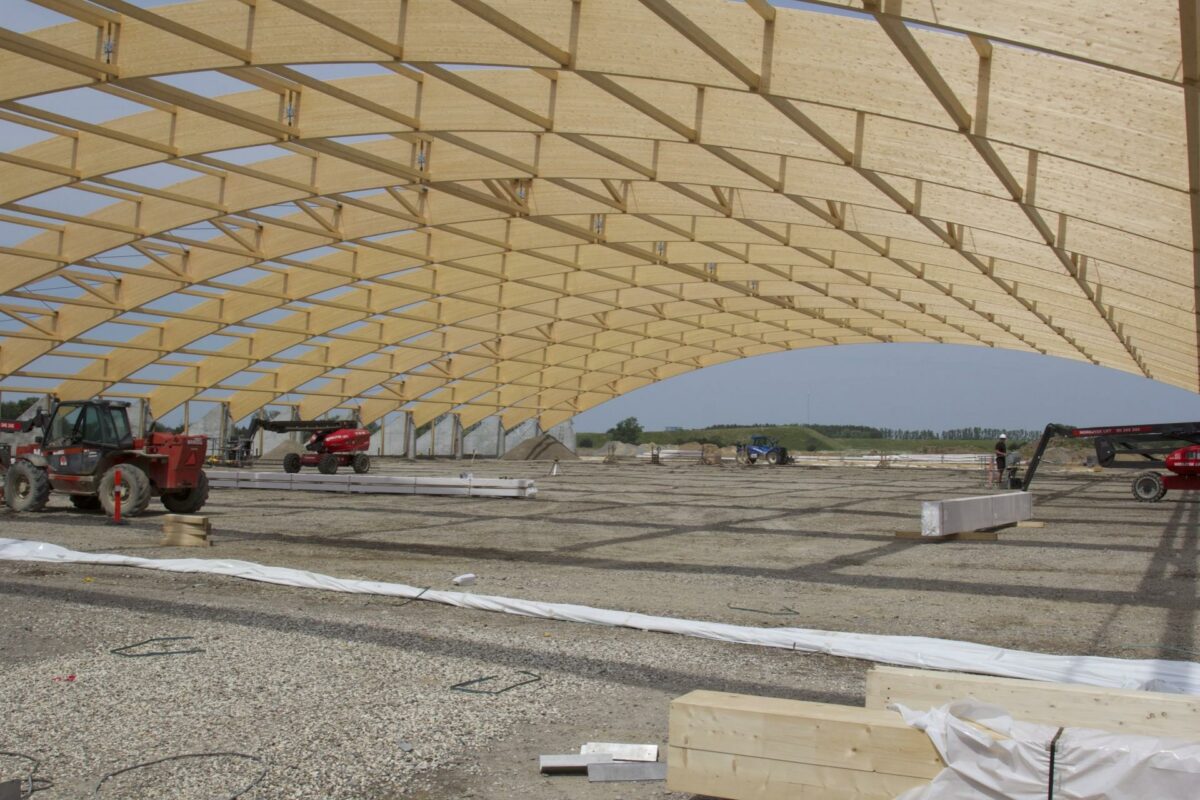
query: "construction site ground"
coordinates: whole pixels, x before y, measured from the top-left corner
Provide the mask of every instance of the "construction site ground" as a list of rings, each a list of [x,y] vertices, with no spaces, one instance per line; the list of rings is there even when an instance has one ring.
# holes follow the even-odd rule
[[[96,797],[224,799],[266,772],[245,798],[436,799],[676,798],[660,783],[588,784],[585,777],[538,775],[538,755],[571,752],[587,741],[656,743],[666,749],[668,700],[696,688],[855,704],[861,703],[866,662],[636,631],[465,610],[424,602],[281,587],[233,579],[122,568],[0,562],[0,749],[33,755],[50,786],[37,800],[89,797],[105,773],[179,754],[244,752],[263,762],[224,756],[173,761],[109,778]],[[981,494],[977,472],[910,468],[870,469],[655,465],[629,460],[617,464],[573,463],[547,478],[548,464],[528,462],[376,462],[376,473],[534,477],[540,494],[532,500],[215,490],[207,507],[216,546],[205,549],[160,548],[161,509],[117,528],[55,496],[48,511],[27,516],[0,512],[0,537],[46,541],[81,550],[166,558],[241,559],[335,575],[452,589],[451,578],[471,571],[479,580],[465,591],[741,624],[959,639],[1053,653],[1196,659],[1200,650],[1196,575],[1200,550],[1200,498],[1174,492],[1155,505],[1134,502],[1126,473],[1044,473],[1034,486],[1037,528],[1009,528],[994,542],[931,543],[895,538],[895,531],[919,529],[920,501]],[[110,651],[154,637],[185,637],[162,646],[202,652],[131,658]],[[451,685],[494,675],[482,688],[529,680],[528,672],[541,679],[493,696],[453,691]],[[24,761],[0,755],[0,778],[22,775]]]

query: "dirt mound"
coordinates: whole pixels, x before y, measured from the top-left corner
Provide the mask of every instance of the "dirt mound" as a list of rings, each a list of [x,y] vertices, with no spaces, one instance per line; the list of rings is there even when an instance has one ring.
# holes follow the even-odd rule
[[[304,451],[304,445],[298,442],[286,440],[279,443],[269,451],[262,455],[262,459],[275,460],[281,460],[286,455],[290,453],[297,453],[302,454]]]
[[[1061,447],[1048,446],[1043,454],[1042,459],[1043,463],[1057,465],[1079,464],[1083,463],[1083,454],[1075,450]]]
[[[713,444],[704,444],[701,457],[701,463],[707,465],[720,466],[722,462],[722,455],[719,447]]]
[[[515,446],[500,458],[504,460],[547,461],[561,460],[559,461],[578,460],[577,455],[564,446],[559,440],[547,433],[524,441]]]

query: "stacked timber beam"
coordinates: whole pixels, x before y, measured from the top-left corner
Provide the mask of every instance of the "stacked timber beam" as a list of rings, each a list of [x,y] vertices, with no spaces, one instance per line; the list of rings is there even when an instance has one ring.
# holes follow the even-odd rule
[[[208,537],[211,532],[211,524],[207,516],[200,515],[168,514],[163,517],[163,538],[160,544],[164,546],[191,546],[206,547],[212,544]]]
[[[944,766],[926,734],[905,724],[899,714],[885,707],[894,702],[921,711],[969,697],[1003,707],[1016,719],[1040,724],[1200,741],[1200,697],[878,666],[868,674],[866,708],[702,691],[692,692],[671,702],[667,789],[732,800],[890,800],[908,789],[927,784]]]
[[[328,475],[317,473],[254,472],[232,470],[206,472],[212,488],[259,489],[282,491],[316,491],[350,493],[426,495],[455,495],[471,497],[498,497],[531,498],[536,496],[537,492],[533,479],[492,479],[439,477],[387,476],[360,475],[351,473]]]
[[[766,800],[888,800],[935,777],[945,766],[925,734],[906,725],[898,714],[889,711],[705,691],[696,691],[671,702],[667,789],[723,798]]]
[[[881,666],[871,670],[867,675],[866,706],[871,709],[886,709],[889,704],[898,703],[914,709],[924,710],[967,697],[1002,707],[1016,719],[1048,725],[1096,729],[1121,733],[1200,740],[1200,696],[1116,689],[1074,684],[1061,684],[967,674]]]

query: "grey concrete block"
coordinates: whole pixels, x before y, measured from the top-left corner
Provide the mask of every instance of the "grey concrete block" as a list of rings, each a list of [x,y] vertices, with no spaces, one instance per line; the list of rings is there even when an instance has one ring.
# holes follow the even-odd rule
[[[663,762],[647,763],[639,762],[592,763],[588,768],[588,782],[629,782],[652,781],[665,781],[667,776],[667,764]]]
[[[612,755],[605,753],[583,754],[542,755],[539,759],[539,768],[541,773],[548,774],[581,774],[589,771],[592,765],[606,763],[612,763]]]
[[[922,535],[935,537],[1013,524],[1017,522],[1031,519],[1033,515],[1032,495],[1027,492],[1011,492],[1000,494],[926,502],[922,505]]]

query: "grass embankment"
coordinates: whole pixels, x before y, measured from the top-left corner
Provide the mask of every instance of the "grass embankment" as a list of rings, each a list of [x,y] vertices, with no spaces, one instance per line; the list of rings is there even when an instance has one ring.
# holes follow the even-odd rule
[[[767,427],[742,426],[670,431],[644,431],[640,441],[668,445],[696,442],[726,446],[748,441],[751,436],[759,434],[778,439],[781,444],[793,452],[836,451],[922,452],[939,453],[990,453],[994,445],[994,440],[848,438],[835,438],[803,425],[780,425]],[[576,437],[580,447],[586,447],[589,439],[593,448],[600,448],[609,441],[608,434],[579,432]]]

